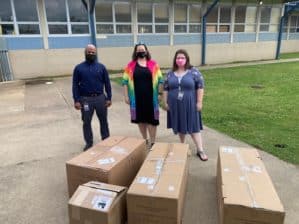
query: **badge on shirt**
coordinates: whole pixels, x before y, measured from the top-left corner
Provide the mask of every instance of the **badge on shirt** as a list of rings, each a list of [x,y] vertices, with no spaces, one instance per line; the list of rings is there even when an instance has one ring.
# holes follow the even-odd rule
[[[89,105],[86,103],[84,103],[83,106],[84,111],[87,111],[85,112],[89,111]]]
[[[179,90],[177,99],[181,101],[182,99],[183,101],[184,92],[182,91],[180,91]]]

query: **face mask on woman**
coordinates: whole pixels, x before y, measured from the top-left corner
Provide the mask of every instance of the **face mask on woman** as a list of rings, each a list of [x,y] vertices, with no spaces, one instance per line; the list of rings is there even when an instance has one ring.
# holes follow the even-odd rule
[[[177,57],[176,60],[176,62],[177,66],[182,67],[184,67],[186,64],[186,58],[181,57]]]
[[[147,54],[144,50],[143,52],[136,52],[136,56],[139,58],[143,58],[147,56]]]

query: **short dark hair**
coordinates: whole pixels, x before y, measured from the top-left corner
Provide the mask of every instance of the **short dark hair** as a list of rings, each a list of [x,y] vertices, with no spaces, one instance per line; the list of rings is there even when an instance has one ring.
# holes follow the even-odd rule
[[[144,46],[147,53],[146,58],[148,60],[152,59],[151,58],[151,56],[150,52],[149,52],[147,47],[146,44],[142,43],[139,43],[135,45],[134,50],[132,56],[132,60],[135,61],[137,60],[137,54],[136,56],[137,47],[142,45]]]
[[[178,54],[183,54],[186,58],[185,70],[186,69],[191,69],[193,67],[190,63],[190,58],[186,50],[182,49],[178,49],[180,50],[177,50],[173,59],[173,62],[172,71],[176,71],[178,68],[177,64],[176,63],[176,58]]]

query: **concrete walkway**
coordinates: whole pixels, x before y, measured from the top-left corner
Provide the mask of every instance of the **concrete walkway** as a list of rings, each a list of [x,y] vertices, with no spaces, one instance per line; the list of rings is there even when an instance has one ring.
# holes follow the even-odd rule
[[[32,83],[28,86],[21,83],[10,88],[8,87],[0,86],[0,179],[0,224],[68,224],[68,214],[67,205],[68,199],[65,166],[67,160],[80,153],[84,145],[82,137],[80,113],[74,110],[71,95],[71,78],[56,78],[52,84],[48,85],[44,83]],[[245,146],[247,145],[206,127],[203,133],[204,144],[209,156],[209,162],[202,162],[194,155],[195,149],[190,137],[186,139],[191,147],[193,154],[190,158],[190,165],[187,194],[183,224],[217,224],[218,220],[216,196],[216,169],[217,151],[220,145]],[[266,153],[261,152],[262,157],[284,206],[286,211],[285,224],[297,224],[299,219],[299,202],[298,198],[299,182],[299,168],[295,166],[282,161]],[[109,111],[110,130],[112,135],[140,136],[136,126],[130,123],[128,106],[123,102],[121,87],[113,83],[113,104]],[[178,142],[178,137],[173,135],[171,131],[166,129],[166,113],[161,111],[161,124],[158,129],[158,141],[165,142]],[[98,126],[96,119],[93,119],[93,125],[96,141],[100,138],[97,134]]]

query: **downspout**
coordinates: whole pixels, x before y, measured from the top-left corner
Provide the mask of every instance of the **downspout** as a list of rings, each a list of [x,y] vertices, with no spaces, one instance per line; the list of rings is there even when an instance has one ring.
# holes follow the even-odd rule
[[[280,55],[281,45],[282,39],[283,27],[285,19],[287,19],[287,18],[291,12],[298,8],[299,8],[299,1],[295,2],[289,3],[286,3],[284,6],[284,13],[280,20],[280,24],[278,38],[276,53],[276,58],[274,59],[278,60]]]
[[[85,1],[87,0],[81,0],[86,9],[87,9],[89,18],[89,26],[91,34],[91,43],[95,46],[97,47],[96,38],[95,19],[94,21],[95,0],[89,0],[89,4]]]
[[[214,0],[213,4],[208,8],[206,12],[202,18],[202,53],[201,51],[202,55],[201,54],[202,58],[202,63],[200,64],[204,65],[207,63],[205,62],[206,56],[206,19],[209,14],[219,1],[220,0]]]

